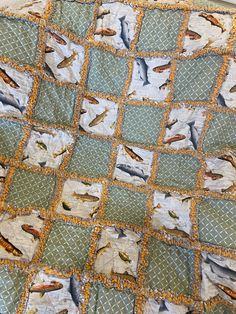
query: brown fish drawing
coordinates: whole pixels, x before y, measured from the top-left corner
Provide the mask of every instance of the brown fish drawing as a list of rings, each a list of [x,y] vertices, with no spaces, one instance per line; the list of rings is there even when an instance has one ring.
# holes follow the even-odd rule
[[[103,122],[105,118],[106,117],[109,110],[109,109],[106,108],[101,114],[96,115],[96,117],[89,123],[89,127],[93,127]]]
[[[4,248],[7,252],[15,256],[19,256],[18,257],[23,255],[23,253],[11,243],[10,243],[8,239],[6,238],[0,233],[0,246]]]
[[[101,256],[106,250],[107,248],[111,248],[111,244],[109,241],[105,246],[98,249],[96,253],[98,255],[96,256]]]
[[[230,88],[229,92],[231,93],[235,93],[236,91],[236,85],[234,85],[234,86]]]
[[[95,98],[91,96],[87,95],[83,97],[85,98],[85,99],[89,101],[90,104],[99,104],[99,101]]]
[[[236,161],[232,156],[224,154],[225,155],[223,155],[219,157],[218,158],[222,160],[224,160],[230,162],[233,167],[236,168]]]
[[[40,141],[37,141],[35,142],[40,149],[47,150],[47,148],[46,144]]]
[[[172,210],[168,210],[168,213],[171,218],[175,219],[179,219],[179,216],[175,213],[176,212]]]
[[[34,239],[39,239],[41,236],[41,232],[36,229],[31,225],[27,224],[24,224],[21,226],[22,230],[23,230],[28,233],[32,235],[33,235]]]
[[[97,202],[99,199],[99,197],[93,195],[87,194],[89,193],[81,194],[74,192],[73,194],[73,198],[74,196],[75,198],[84,202]]]
[[[171,65],[171,62],[167,62],[169,63],[159,66],[153,68],[153,71],[157,73],[161,73],[169,69],[170,69]]]
[[[225,189],[221,189],[221,192],[231,192],[235,190],[235,186],[233,183],[232,185]]]
[[[71,55],[72,56],[66,57],[57,65],[58,70],[59,69],[65,68],[71,66],[73,62],[74,62],[77,57],[78,53],[74,51],[73,51]]]
[[[187,38],[188,36],[190,40],[197,40],[201,38],[201,35],[196,32],[195,32],[191,30],[187,29],[186,34]]]
[[[47,32],[49,33],[51,37],[53,37],[58,44],[62,45],[66,45],[67,43],[64,39],[55,33],[50,31]]]
[[[205,175],[213,180],[217,180],[223,178],[223,175],[215,173],[212,173],[212,171],[209,171],[205,172]]]
[[[67,204],[68,203],[62,202],[62,206],[64,210],[71,211],[71,207]]]
[[[68,314],[68,310],[66,309],[64,309],[60,311],[55,314]]]
[[[111,29],[112,28],[100,28],[96,30],[94,34],[96,35],[107,36],[112,36],[116,35],[116,31]]]
[[[46,46],[45,49],[45,53],[51,53],[55,51],[52,47],[48,46]]]
[[[18,89],[20,86],[7,74],[5,70],[0,68],[0,78],[2,78],[5,83],[9,85],[13,88]]]
[[[55,281],[52,281],[50,282],[36,283],[31,286],[29,290],[30,292],[45,293],[62,289],[63,288],[63,284],[59,282]]]
[[[221,284],[216,284],[216,286],[229,296],[233,299],[236,300],[236,292],[229,288]]]
[[[204,18],[211,23],[211,25],[218,27],[222,30],[222,32],[226,31],[226,29],[225,29],[223,24],[218,21],[213,15],[202,12],[202,13],[199,14],[199,16]]]
[[[125,262],[131,263],[132,260],[130,259],[129,255],[125,252],[119,252],[119,257]]]
[[[29,14],[37,18],[42,18],[42,17],[38,12],[32,11],[28,11]]]
[[[123,146],[126,153],[133,159],[139,162],[141,162],[144,160],[130,148],[129,147],[124,145],[125,146]]]
[[[176,135],[168,139],[163,141],[164,144],[170,144],[174,142],[176,142],[182,140],[186,138],[186,136],[181,134],[176,134]]]

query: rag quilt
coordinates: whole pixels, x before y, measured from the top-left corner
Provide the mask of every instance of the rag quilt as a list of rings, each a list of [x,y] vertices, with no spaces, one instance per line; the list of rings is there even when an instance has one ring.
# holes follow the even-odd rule
[[[236,32],[236,7],[205,0],[109,0],[0,0],[0,276],[0,314],[187,314],[236,314]]]

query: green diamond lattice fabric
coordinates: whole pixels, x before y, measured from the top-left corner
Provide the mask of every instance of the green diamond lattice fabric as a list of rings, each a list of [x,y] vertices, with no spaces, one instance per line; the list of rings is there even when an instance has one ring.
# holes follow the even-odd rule
[[[204,314],[235,314],[235,310],[234,310],[230,308],[225,306],[226,305],[216,305],[214,308],[208,311],[204,312]]]
[[[128,290],[120,291],[115,290],[114,288],[108,289],[102,285],[94,284],[90,291],[90,298],[89,303],[87,309],[87,314],[92,314],[96,312],[96,314],[105,314],[103,313],[118,314],[122,313],[129,314],[133,314],[134,312],[135,298],[133,294]]]
[[[37,55],[38,33],[38,26],[25,20],[22,20],[0,16],[0,35],[1,39],[0,44],[0,55],[8,57],[20,63],[34,64],[36,60]]]
[[[236,249],[236,232],[235,228],[236,220],[236,202],[232,201],[212,199],[204,199],[198,206],[198,216],[199,232],[200,240],[206,242],[221,246]]]
[[[6,268],[1,266],[0,271],[0,313],[5,314],[14,314],[19,304],[20,298],[24,289],[24,285],[26,278],[26,274],[23,272],[19,270],[15,269],[12,271],[10,271]]]

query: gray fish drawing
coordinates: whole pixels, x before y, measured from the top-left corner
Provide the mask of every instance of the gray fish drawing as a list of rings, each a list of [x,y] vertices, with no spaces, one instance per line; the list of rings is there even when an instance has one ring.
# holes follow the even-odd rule
[[[215,262],[210,259],[208,255],[208,259],[207,260],[210,265],[212,272],[218,276],[222,278],[225,278],[231,280],[236,281],[236,271],[234,271],[230,269],[219,265]]]
[[[126,172],[127,173],[131,176],[136,176],[141,178],[145,181],[147,181],[147,180],[149,176],[144,174],[144,171],[141,169],[129,166],[130,165],[122,164],[117,164],[117,166],[116,167],[122,171]]]
[[[76,275],[72,275],[70,278],[70,282],[69,291],[71,295],[72,299],[76,306],[79,306],[80,302],[81,304],[80,291],[80,285],[75,276]]]
[[[143,86],[150,84],[149,80],[148,82],[148,77],[147,73],[148,69],[148,66],[143,58],[136,58],[136,62],[139,67],[139,69],[140,77],[143,82]]]
[[[191,133],[190,139],[193,145],[194,149],[197,149],[198,143],[198,133],[195,126],[195,121],[193,121],[189,123],[188,124],[190,128],[190,135]]]
[[[121,238],[127,237],[127,236],[124,232],[124,230],[116,227],[114,227],[116,232],[118,233],[118,239]]]
[[[219,95],[217,97],[217,103],[218,105],[223,107],[227,107],[223,96],[219,93]]]
[[[126,21],[125,20],[126,16],[122,16],[124,17],[119,18],[121,25],[121,31],[120,36],[126,48],[128,49],[130,48],[130,44],[131,40],[129,36],[128,22]]]
[[[25,109],[27,107],[23,106],[20,106],[18,99],[17,101],[12,97],[13,98],[6,97],[0,90],[0,103],[1,101],[4,106],[9,106],[13,107],[18,110],[22,113]]]

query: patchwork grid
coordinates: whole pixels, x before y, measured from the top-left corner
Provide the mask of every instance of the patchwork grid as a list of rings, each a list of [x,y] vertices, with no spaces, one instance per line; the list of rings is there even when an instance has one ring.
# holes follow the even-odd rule
[[[90,142],[97,141],[100,143],[105,139],[108,146],[111,145],[112,150],[106,148],[107,154],[102,152],[102,156],[107,159],[106,166],[108,170],[94,177],[89,173],[74,170],[77,164],[75,159],[74,163],[74,167],[70,168],[74,153],[73,148],[65,159],[59,170],[55,172],[49,168],[44,168],[31,167],[22,164],[22,149],[29,135],[29,130],[33,126],[31,121],[32,109],[28,115],[19,121],[19,123],[25,122],[29,128],[26,128],[23,140],[17,140],[18,146],[14,145],[17,150],[16,158],[10,158],[13,156],[7,156],[2,152],[0,152],[1,162],[9,162],[10,168],[2,198],[3,203],[2,210],[11,212],[11,205],[15,208],[16,212],[20,214],[32,207],[47,208],[48,194],[53,201],[47,213],[44,212],[47,221],[51,221],[54,226],[58,224],[66,225],[62,221],[73,223],[80,228],[87,228],[89,234],[91,234],[91,248],[88,253],[89,261],[85,258],[83,263],[87,269],[91,269],[90,260],[93,259],[94,251],[99,235],[96,228],[97,225],[107,226],[115,224],[120,227],[125,228],[126,226],[125,222],[116,223],[116,219],[112,220],[112,215],[106,223],[106,203],[109,196],[108,187],[118,186],[136,192],[142,192],[146,194],[148,198],[147,203],[147,211],[146,216],[142,220],[143,227],[138,226],[140,223],[133,221],[130,228],[135,231],[140,231],[144,233],[143,246],[139,262],[138,284],[138,288],[131,282],[123,282],[121,277],[111,279],[112,287],[121,288],[130,288],[136,297],[134,302],[132,295],[128,297],[129,301],[124,304],[124,307],[129,306],[129,302],[136,304],[133,306],[138,313],[142,313],[142,305],[145,299],[144,296],[167,297],[164,292],[165,288],[159,288],[157,293],[154,288],[152,291],[145,290],[144,294],[139,292],[139,288],[143,289],[145,280],[145,271],[147,267],[145,260],[148,255],[148,243],[153,240],[152,235],[156,241],[162,240],[161,246],[174,245],[180,250],[185,250],[191,256],[187,261],[194,264],[195,282],[193,286],[193,291],[180,291],[180,295],[175,291],[169,290],[175,296],[170,298],[178,303],[183,301],[191,306],[194,304],[196,313],[200,310],[202,305],[197,302],[199,299],[199,287],[200,283],[199,265],[198,253],[199,249],[224,255],[235,259],[235,252],[227,249],[228,244],[221,244],[201,243],[199,237],[197,229],[194,229],[192,234],[187,242],[184,239],[175,237],[170,234],[166,234],[162,232],[146,231],[149,226],[149,211],[151,214],[152,208],[150,197],[150,191],[152,192],[156,189],[163,189],[161,185],[159,186],[155,180],[156,170],[160,165],[157,157],[154,161],[150,180],[148,186],[139,187],[119,182],[113,182],[111,179],[116,158],[116,148],[119,143],[129,144],[154,151],[154,157],[157,156],[159,151],[167,154],[174,158],[180,155],[178,151],[163,148],[160,144],[164,135],[164,128],[165,124],[168,119],[169,109],[173,106],[178,107],[179,98],[175,99],[175,91],[173,82],[171,82],[171,91],[169,99],[162,103],[155,103],[148,100],[140,101],[129,101],[127,97],[127,90],[130,80],[130,76],[133,60],[132,53],[137,53],[134,46],[127,55],[123,55],[117,51],[117,57],[126,57],[128,66],[121,62],[122,69],[109,69],[113,67],[114,62],[108,63],[108,67],[109,71],[116,71],[116,75],[121,81],[115,81],[110,85],[108,80],[101,84],[98,80],[94,90],[92,83],[87,85],[88,89],[87,93],[94,96],[107,97],[113,97],[119,104],[119,116],[115,134],[113,138],[86,134]],[[98,219],[90,222],[75,218],[69,218],[59,214],[55,215],[54,210],[61,192],[61,183],[63,178],[72,177],[80,179],[85,179],[91,182],[99,182],[99,176],[106,177],[101,179],[104,186],[103,200],[101,213]],[[163,117],[161,124],[161,129],[156,142],[150,146],[142,143],[138,144],[134,141],[131,142],[122,140],[122,126],[125,104],[150,106],[151,105],[165,111]],[[23,177],[21,180],[18,187],[14,185],[14,177],[21,172],[25,174],[35,172],[35,176],[40,176],[46,180],[53,177],[57,178],[56,191],[54,179],[48,182],[49,186],[49,190],[44,190],[45,184],[39,180],[39,186],[36,179],[36,185],[40,190],[41,196],[37,199],[27,201],[20,199],[23,203],[19,207],[15,199],[19,197],[20,188],[25,189]],[[197,99],[192,99],[190,94],[188,99],[183,102],[190,106],[197,106],[201,105],[205,107],[209,113],[217,111],[221,113],[226,112],[234,119],[234,112],[228,109],[223,108],[219,108],[210,100],[218,93],[218,88],[223,80],[226,69],[226,64],[222,64],[220,70],[216,68],[216,74],[219,75],[216,79],[215,88],[210,88],[211,92],[207,100]],[[222,199],[223,195],[209,192],[203,192],[201,188],[202,185],[201,176],[198,176],[197,181],[191,180],[191,189],[194,197],[204,199],[205,196]],[[91,48],[86,41],[86,35],[84,42],[81,38],[77,38],[73,30],[69,30],[69,36],[76,42],[82,43],[87,52],[94,50],[99,50],[101,54],[107,55],[114,52],[108,46],[105,50],[103,46],[96,43],[96,48]],[[201,164],[201,168],[195,169],[197,173],[205,168],[204,160],[205,156],[202,153],[202,147],[200,144],[195,154],[188,150],[180,152],[188,158],[194,158],[199,160]],[[50,237],[50,227],[45,233],[45,239],[43,239],[36,256],[36,263],[43,257],[47,249],[48,242],[44,243],[48,235]],[[96,281],[101,281],[110,288],[105,276],[101,275],[100,277],[93,276],[92,270],[88,275],[88,287],[96,285]],[[40,37],[38,40],[38,50],[41,54],[43,60],[44,39],[43,34],[45,30],[45,25],[40,25]],[[53,24],[53,19],[48,22],[47,21],[52,11],[50,4],[44,18],[47,23],[52,26],[54,30],[58,30],[57,26]],[[75,138],[85,137],[84,131],[78,131],[78,123],[75,123],[76,127],[72,131]],[[79,120],[80,101],[79,100],[74,109],[73,118],[75,122]],[[95,155],[97,149],[93,147],[91,164],[93,171],[97,171]],[[82,306],[83,313],[87,313],[89,307],[94,305],[90,304],[88,308],[87,305],[89,301],[90,289],[87,289],[87,300]],[[37,75],[42,78],[47,79],[44,73],[40,70],[35,75],[35,68],[27,67],[34,75],[34,77],[37,81]],[[174,61],[171,70],[171,78],[178,74],[178,61]],[[107,299],[108,304],[114,302],[118,295],[109,296],[109,291],[103,295]],[[86,87],[86,81],[89,77],[90,73],[90,68],[88,72],[84,71],[81,86]],[[63,88],[74,89],[73,85],[65,83],[58,83],[52,80],[53,84],[63,86]],[[215,53],[217,58],[222,59],[221,55],[226,53],[222,50],[213,49],[213,53]],[[21,313],[26,302],[26,296],[23,296],[18,309]],[[203,134],[209,132],[212,124],[207,121]],[[236,199],[236,195],[230,193],[226,196],[235,204]],[[44,262],[57,274],[57,270],[48,261],[45,257]],[[140,17],[140,29],[143,15],[142,5],[138,6]],[[36,107],[36,98],[33,92],[31,96],[32,107]],[[178,50],[181,48],[182,42],[178,40],[182,37],[179,33],[176,46]],[[195,209],[193,208],[191,217],[194,222],[197,218]],[[11,55],[7,56],[3,51],[3,56],[2,61],[7,62]],[[49,121],[42,120],[41,126],[50,126]],[[4,118],[2,123],[12,123],[10,118]],[[34,189],[29,181],[29,187],[26,187],[30,199],[30,188]],[[80,267],[75,267],[77,273],[81,275]],[[192,57],[194,61],[197,58],[201,58],[201,54]],[[173,190],[169,184],[169,187],[165,187],[167,192]],[[38,69],[42,68],[41,60],[37,65]],[[158,54],[165,56],[167,53],[158,51]],[[82,164],[86,162],[86,155],[88,152],[84,155]],[[138,31],[134,42],[138,43]],[[178,60],[178,54],[174,52],[171,52]],[[221,299],[220,303],[228,305],[229,304]],[[230,53],[228,52],[224,58],[230,58]],[[24,69],[22,66],[14,65],[18,69]],[[229,148],[234,149],[234,140]],[[20,64],[24,63],[24,59],[18,60]],[[182,192],[178,187],[174,187],[176,191]],[[61,272],[66,276],[65,270],[61,268]],[[39,20],[36,18],[34,21],[37,26]],[[185,57],[180,57],[181,62],[184,62]],[[99,59],[98,62],[105,60],[105,57]],[[99,78],[93,73],[93,79]],[[232,38],[228,45],[232,46]],[[78,87],[78,92],[82,94],[81,90]],[[65,130],[68,124],[64,123]],[[191,6],[187,9],[190,13]],[[148,51],[146,56],[151,56]],[[113,313],[118,313],[116,308]],[[31,59],[27,63],[32,64]],[[9,199],[12,199],[12,203],[9,203]],[[12,194],[11,189],[16,191]],[[222,153],[226,151],[223,147]],[[28,265],[24,266],[27,270]],[[97,151],[99,154],[99,145]],[[55,219],[60,222],[54,222]],[[186,22],[184,19],[183,26]],[[179,8],[176,4],[175,8]],[[68,28],[64,31],[68,32]],[[117,93],[113,91],[117,89]],[[105,147],[101,146],[101,150]],[[155,56],[155,51],[152,55]],[[57,120],[54,124],[57,125]],[[13,270],[14,275],[16,270]],[[66,171],[70,169],[71,172]],[[145,54],[145,52],[140,53]]]

